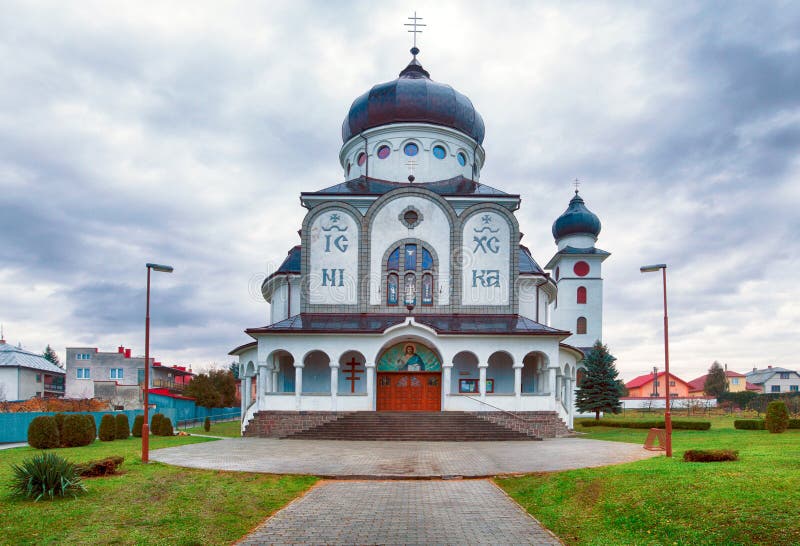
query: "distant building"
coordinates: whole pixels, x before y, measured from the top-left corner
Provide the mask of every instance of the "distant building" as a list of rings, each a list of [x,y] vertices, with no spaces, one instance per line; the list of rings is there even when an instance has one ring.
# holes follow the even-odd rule
[[[628,398],[665,398],[665,372],[660,372],[656,375],[652,373],[639,376],[624,384],[628,391]],[[670,374],[669,384],[670,396],[676,398],[688,397],[690,387],[688,383],[673,374]]]
[[[97,398],[110,400],[113,405],[133,409],[141,406],[142,402],[141,388],[144,384],[145,362],[144,357],[131,355],[131,349],[119,346],[116,352],[101,352],[97,348],[77,347],[67,348],[66,367],[66,398]],[[151,370],[150,383],[151,387],[182,391],[194,375],[191,371],[179,366],[173,367],[165,366],[150,357]]]
[[[796,371],[778,367],[769,366],[764,369],[753,368],[753,371],[746,374],[747,381],[758,388],[760,393],[796,393],[800,391],[800,374]]]
[[[0,400],[5,401],[26,400],[33,397],[47,398],[54,397],[63,397],[65,389],[65,371],[40,355],[6,343],[5,339],[0,339]]]
[[[741,392],[746,391],[760,392],[761,388],[748,382],[745,374],[740,373],[728,370],[725,371],[728,387],[728,392]],[[706,379],[709,374],[705,374],[689,382],[689,396],[696,397],[705,396],[704,388]]]

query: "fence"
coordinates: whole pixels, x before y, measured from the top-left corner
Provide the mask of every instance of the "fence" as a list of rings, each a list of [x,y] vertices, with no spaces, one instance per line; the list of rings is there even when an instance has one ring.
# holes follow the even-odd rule
[[[111,415],[123,414],[127,415],[130,423],[132,424],[134,417],[143,413],[143,410],[124,410],[122,411],[82,412],[26,412],[4,413],[0,414],[0,443],[27,442],[27,431],[31,421],[37,416],[50,415],[61,413],[65,415],[76,414],[85,414],[92,415],[99,431],[100,422],[104,414],[113,414]]]
[[[233,411],[225,412],[208,416],[212,424],[225,421],[241,421],[241,412],[240,408],[237,408]],[[200,418],[194,418],[176,421],[176,428],[185,429],[201,425],[205,422],[205,417]]]

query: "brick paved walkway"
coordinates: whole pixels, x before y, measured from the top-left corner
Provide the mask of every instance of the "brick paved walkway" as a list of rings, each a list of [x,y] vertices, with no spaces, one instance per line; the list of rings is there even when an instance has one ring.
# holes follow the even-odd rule
[[[239,543],[247,545],[268,544],[516,544],[557,545],[561,543],[498,488],[487,480],[453,481],[415,481],[325,482],[313,489],[305,496],[277,513]]]
[[[630,462],[658,455],[635,444],[571,438],[554,439],[536,442],[395,442],[296,440],[243,438],[214,441],[151,451],[152,460],[185,467],[285,474],[307,474],[335,478],[408,478],[457,476],[485,477],[503,474],[553,471]]]

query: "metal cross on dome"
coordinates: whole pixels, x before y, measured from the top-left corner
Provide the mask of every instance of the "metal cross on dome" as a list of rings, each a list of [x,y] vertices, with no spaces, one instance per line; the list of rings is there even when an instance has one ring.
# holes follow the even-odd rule
[[[575,188],[575,193],[577,194],[579,191],[580,182],[578,178],[576,177],[573,182],[573,184]]]
[[[413,27],[413,29],[410,29],[406,32],[413,33],[413,49],[417,49],[417,44],[416,40],[417,38],[417,34],[424,32],[421,30],[417,30],[418,27],[424,27],[428,25],[421,23],[417,22],[424,19],[416,16],[416,12],[415,10],[413,17],[406,18],[413,22],[404,24],[404,26]]]

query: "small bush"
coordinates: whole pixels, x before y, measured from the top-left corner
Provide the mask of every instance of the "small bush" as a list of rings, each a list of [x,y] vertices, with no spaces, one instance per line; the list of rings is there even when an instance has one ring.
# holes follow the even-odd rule
[[[64,421],[66,416],[62,413],[55,413],[54,417],[58,431],[59,437],[63,445],[63,429]]]
[[[162,413],[157,413],[152,416],[150,425],[149,429],[151,435],[160,435],[160,423],[164,416]]]
[[[204,421],[203,427],[204,429],[204,431],[209,432],[211,428],[211,424],[210,417],[207,416]]]
[[[37,501],[43,498],[50,499],[61,497],[71,494],[75,496],[78,492],[86,491],[84,487],[74,465],[63,458],[51,452],[46,452],[25,460],[19,465],[12,465],[12,478],[10,486],[13,495],[31,499]],[[55,419],[52,425],[55,429]]]
[[[87,426],[86,433],[88,438],[90,438],[89,443],[94,442],[97,437],[97,427],[96,422],[94,416],[87,414],[83,416],[87,422]]]
[[[28,428],[27,440],[30,446],[39,449],[50,449],[60,447],[60,441],[56,419],[52,416],[37,416],[31,422]]]
[[[660,428],[665,428],[665,420],[628,421],[608,419],[601,419],[595,420],[578,421],[584,427],[588,427],[601,426],[623,428],[641,429]],[[709,430],[711,427],[711,422],[705,421],[673,420],[672,425],[673,430]]]
[[[118,456],[113,456],[104,459],[96,460],[76,465],[76,472],[82,477],[94,477],[112,475],[116,473],[118,468],[123,462],[125,458]]]
[[[684,454],[683,458],[685,462],[711,462],[734,461],[738,460],[738,451],[723,449],[718,450],[687,450]]]
[[[765,423],[767,429],[772,433],[781,433],[788,429],[789,421],[789,414],[785,402],[777,400],[769,403],[767,409]]]
[[[788,426],[789,429],[800,429],[800,419],[789,419]]]
[[[158,435],[163,436],[173,436],[174,432],[171,420],[167,417],[163,417],[160,422],[159,428]]]
[[[765,423],[763,419],[740,419],[738,420],[734,420],[734,428],[741,430],[765,430]]]
[[[65,417],[63,425],[63,433],[61,439],[63,447],[76,447],[89,445],[94,440],[93,433],[93,426],[91,426],[84,415],[69,414]]]
[[[99,437],[101,441],[111,441],[115,440],[116,436],[116,429],[114,416],[110,414],[106,414],[102,416],[99,432]]]
[[[140,414],[135,416],[132,429],[132,435],[135,437],[142,437],[142,430],[144,421],[144,417]]]
[[[123,413],[115,415],[115,435],[116,439],[128,439],[130,436],[130,430],[129,421],[127,415]]]

